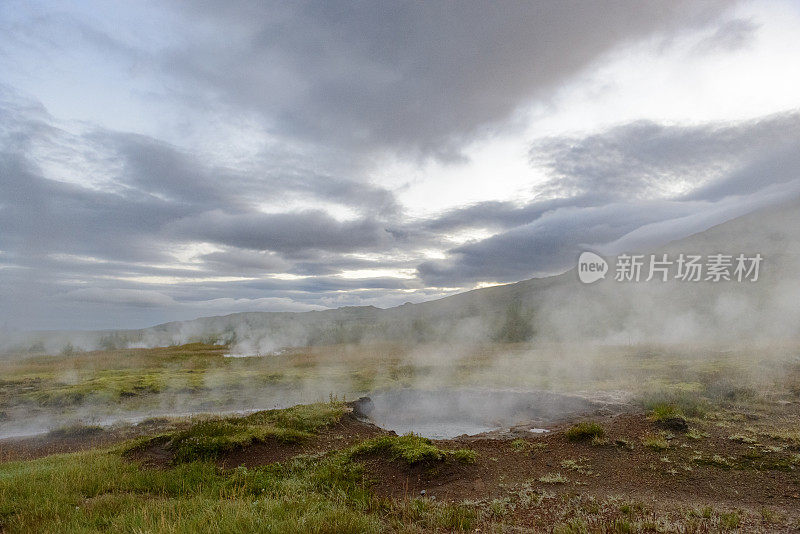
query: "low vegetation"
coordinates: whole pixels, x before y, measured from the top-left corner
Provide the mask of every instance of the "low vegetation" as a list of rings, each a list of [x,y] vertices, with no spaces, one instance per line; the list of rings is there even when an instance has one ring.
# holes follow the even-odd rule
[[[570,481],[560,473],[549,473],[542,476],[537,479],[540,482],[544,484],[564,484]]]
[[[410,465],[422,463],[431,463],[444,461],[450,459],[466,464],[470,464],[475,462],[477,455],[474,451],[468,449],[446,450],[440,448],[433,444],[429,439],[412,434],[401,436],[380,436],[364,442],[352,449],[350,453],[352,457],[356,457],[372,454],[385,456],[392,460],[401,461]]]
[[[655,451],[662,451],[670,448],[670,444],[664,437],[660,436],[646,436],[642,438],[642,444],[646,447]]]
[[[576,442],[583,441],[587,441],[604,438],[605,434],[605,429],[600,424],[593,422],[582,422],[573,426],[566,431],[565,435],[568,440]]]
[[[288,409],[257,412],[246,417],[233,417],[213,419],[199,422],[186,429],[136,442],[127,450],[141,449],[157,443],[162,443],[166,449],[172,452],[175,464],[215,458],[224,452],[269,439],[291,443],[300,442],[313,436],[320,428],[336,423],[346,411],[345,404],[338,402],[296,406]]]
[[[517,438],[510,442],[510,447],[516,452],[526,452],[532,449],[530,442],[520,438]]]
[[[797,425],[796,392],[800,390],[800,367],[775,367],[783,377],[756,398],[753,378],[735,372],[753,361],[751,355],[709,357],[628,350],[610,354],[589,378],[552,372],[552,362],[528,360],[529,348],[504,346],[501,360],[491,347],[481,347],[459,360],[453,373],[443,373],[457,385],[480,379],[487,386],[500,379],[503,385],[568,391],[602,389],[636,391],[647,412],[632,414],[637,424],[624,426],[608,420],[579,423],[563,432],[496,442],[496,449],[462,439],[464,449],[412,435],[343,440],[331,447],[347,409],[343,402],[326,402],[235,417],[199,417],[150,423],[124,437],[151,434],[122,445],[19,462],[0,450],[0,532],[296,532],[514,532],[654,532],[787,531],[800,526],[793,481],[800,469],[800,429]],[[393,347],[290,351],[276,358],[223,358],[226,347],[196,346],[83,353],[76,351],[50,357],[31,355],[22,360],[0,360],[0,425],[27,413],[78,413],[90,406],[109,406],[146,412],[155,406],[178,412],[173,400],[215,408],[251,401],[256,392],[261,403],[308,381],[347,394],[376,387],[411,385],[415,377],[440,371],[435,360],[408,360]],[[229,451],[260,442],[292,452],[277,463],[249,468],[231,466]],[[107,428],[68,423],[45,437],[69,442],[116,443]],[[433,472],[463,481],[468,497],[441,495],[426,479],[407,494],[385,490]],[[754,505],[749,509],[734,497],[696,497],[686,478],[706,484],[737,480]],[[640,481],[655,480],[660,486],[646,506],[633,500],[633,490],[610,486],[605,476],[613,462],[615,477],[626,477],[640,494],[652,491]],[[170,460],[151,468],[131,453],[151,448],[168,454]],[[654,504],[669,491],[679,492],[682,504]],[[686,431],[674,430],[659,423],[680,418],[688,424]],[[757,500],[768,490],[781,498],[774,502]],[[489,480],[502,466],[505,479]],[[525,465],[518,476],[511,469]]]

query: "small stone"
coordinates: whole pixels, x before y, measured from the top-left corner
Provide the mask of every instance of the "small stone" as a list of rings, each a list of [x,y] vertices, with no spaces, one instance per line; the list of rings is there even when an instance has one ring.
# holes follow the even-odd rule
[[[426,490],[424,489],[420,491],[420,495],[425,496],[426,494]]]

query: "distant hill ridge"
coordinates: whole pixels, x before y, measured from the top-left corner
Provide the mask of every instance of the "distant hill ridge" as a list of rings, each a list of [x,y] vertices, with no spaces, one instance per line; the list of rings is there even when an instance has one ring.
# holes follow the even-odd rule
[[[597,340],[612,343],[626,341],[678,342],[684,340],[716,341],[723,335],[797,337],[800,320],[800,238],[800,203],[795,199],[777,208],[761,209],[667,244],[654,251],[676,256],[680,253],[760,253],[765,259],[758,283],[695,283],[674,281],[624,284],[613,280],[613,263],[605,279],[589,286],[580,284],[573,269],[559,275],[478,289],[435,300],[383,309],[372,306],[349,306],[336,309],[302,312],[245,312],[166,323],[144,329],[95,332],[43,332],[27,334],[24,339],[14,340],[17,349],[54,351],[62,347],[83,349],[163,346],[197,341],[229,344],[234,352],[262,354],[293,346],[380,342],[469,342],[570,341]]]

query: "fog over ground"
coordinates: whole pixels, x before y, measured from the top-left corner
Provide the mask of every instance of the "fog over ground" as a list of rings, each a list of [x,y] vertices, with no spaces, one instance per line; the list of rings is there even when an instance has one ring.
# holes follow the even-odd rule
[[[788,0],[768,2],[540,2],[462,3],[456,11],[445,4],[204,2],[200,3],[2,2],[0,13],[0,323],[8,339],[21,330],[88,330],[141,328],[165,322],[251,311],[297,312],[368,304],[381,308],[423,302],[483,286],[557,274],[573,267],[579,251],[588,247],[610,255],[629,249],[650,250],[759,209],[768,210],[800,195],[800,67],[793,53],[800,45],[800,7]],[[486,322],[460,323],[458,332],[473,333]],[[549,325],[543,331],[567,335],[559,325]],[[700,338],[687,327],[673,331]]]

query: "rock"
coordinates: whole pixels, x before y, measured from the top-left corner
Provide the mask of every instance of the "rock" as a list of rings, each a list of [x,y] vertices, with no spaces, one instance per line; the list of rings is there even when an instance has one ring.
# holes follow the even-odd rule
[[[358,417],[365,418],[369,418],[374,410],[374,404],[370,397],[364,396],[355,401],[349,403],[353,410],[354,415]]]
[[[658,426],[670,430],[675,431],[679,431],[683,432],[688,430],[688,424],[686,420],[682,417],[678,416],[673,416],[661,420],[657,422]]]

